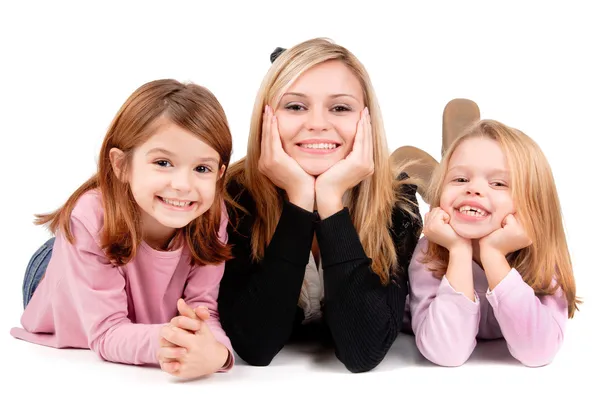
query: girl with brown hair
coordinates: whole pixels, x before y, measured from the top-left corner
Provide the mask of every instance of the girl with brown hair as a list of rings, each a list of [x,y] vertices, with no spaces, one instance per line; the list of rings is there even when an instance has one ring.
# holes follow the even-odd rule
[[[57,348],[88,348],[96,352],[103,360],[135,365],[160,365],[166,371],[179,377],[192,378],[230,369],[233,363],[230,342],[219,323],[216,300],[225,261],[231,257],[226,234],[227,215],[224,205],[224,177],[232,150],[232,140],[225,113],[213,94],[201,86],[166,79],[145,83],[129,97],[112,121],[101,148],[97,173],[74,192],[63,206],[53,213],[38,216],[36,224],[47,224],[55,235],[34,254],[27,269],[23,286],[25,310],[21,320],[23,328],[15,328],[10,333],[20,339]],[[180,329],[169,323],[172,319],[195,334]]]

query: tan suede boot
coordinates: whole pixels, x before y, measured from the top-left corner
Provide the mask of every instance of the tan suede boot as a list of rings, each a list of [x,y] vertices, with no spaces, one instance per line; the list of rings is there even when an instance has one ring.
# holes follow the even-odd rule
[[[442,148],[441,155],[443,156],[452,143],[472,124],[480,120],[480,111],[478,105],[474,102],[468,99],[463,99],[460,98],[449,101],[443,111],[442,132]]]
[[[403,146],[398,148],[391,154],[390,159],[392,168],[395,174],[399,174],[401,170],[405,172],[412,178],[418,180],[417,191],[421,196],[425,202],[429,203],[426,192],[434,169],[438,166],[438,161],[426,152],[418,148],[411,146]]]

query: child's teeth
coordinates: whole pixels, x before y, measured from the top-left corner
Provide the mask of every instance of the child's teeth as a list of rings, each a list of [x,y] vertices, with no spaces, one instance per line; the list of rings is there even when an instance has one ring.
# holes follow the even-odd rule
[[[191,204],[191,202],[186,202],[168,199],[166,198],[162,198],[165,203],[175,206],[180,207],[185,207]]]
[[[459,210],[460,213],[471,216],[486,216],[487,212],[478,208],[470,206],[462,206]]]

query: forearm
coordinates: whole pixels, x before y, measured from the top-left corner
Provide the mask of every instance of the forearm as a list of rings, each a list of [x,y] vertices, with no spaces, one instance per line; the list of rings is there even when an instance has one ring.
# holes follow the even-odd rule
[[[475,300],[472,264],[472,247],[464,246],[452,248],[449,253],[449,261],[446,273],[446,277],[449,283],[456,292],[461,293],[470,300],[474,302]]]
[[[556,294],[540,297],[536,296],[532,288],[524,282],[519,274],[515,269],[511,269],[508,274],[492,291],[488,292],[487,297],[512,355],[523,364],[529,366],[542,366],[550,363],[562,345],[568,310],[566,301],[559,289]]]
[[[90,340],[89,347],[103,359],[108,361],[127,364],[140,365],[148,364],[153,365],[158,365],[157,353],[159,346],[159,331],[163,324],[136,324],[128,322],[123,322],[112,326],[101,333],[93,333],[89,336]]]
[[[411,313],[414,309],[413,318],[413,330],[415,334],[417,347],[424,356],[433,363],[444,366],[460,366],[468,359],[475,348],[480,316],[479,301],[473,302],[453,288],[445,277],[440,284],[434,299],[428,304],[419,298],[410,301],[418,304],[411,306]],[[419,285],[414,282],[413,286]]]
[[[383,359],[396,338],[401,326],[407,292],[406,284],[401,287],[395,283],[385,285],[381,284],[379,277],[371,271],[369,262],[363,261],[355,265],[331,266],[325,272],[325,289],[326,295],[325,304],[326,312],[325,317],[333,338],[338,358],[351,372],[361,372],[370,370],[377,366]]]
[[[248,363],[258,365],[267,365],[290,337],[296,314],[298,301],[310,252],[314,230],[314,214],[303,211],[291,204],[286,204],[274,235],[265,252],[265,256],[260,263],[253,262],[250,257],[251,247],[241,236],[230,236],[234,241],[234,249],[238,248],[235,258],[227,263],[219,292],[219,309],[221,322],[231,341],[236,352]]]
[[[401,327],[407,290],[406,282],[398,283],[382,284],[379,276],[371,270],[371,261],[365,254],[346,208],[318,224],[317,233],[323,262],[325,291],[325,318],[332,335],[338,358],[350,371],[359,372],[370,370],[380,363],[394,341]]]
[[[488,287],[490,291],[494,289],[508,274],[510,272],[511,268],[505,256],[494,250],[482,248],[480,254],[481,263],[482,263],[488,283]]]
[[[418,243],[409,266],[410,298],[411,325],[415,336],[416,344],[421,354],[433,363],[444,366],[459,366],[467,360],[475,348],[480,318],[480,306],[479,299],[475,296],[474,302],[463,293],[456,290],[450,283],[447,276],[443,276],[441,280],[434,276],[429,264],[423,263],[423,258],[428,246],[429,241],[424,238]],[[472,275],[472,266],[468,272]]]

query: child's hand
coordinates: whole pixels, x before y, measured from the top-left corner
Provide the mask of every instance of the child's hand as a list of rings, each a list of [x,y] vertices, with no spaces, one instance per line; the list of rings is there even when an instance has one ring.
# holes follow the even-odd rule
[[[170,374],[183,378],[197,378],[214,372],[224,366],[229,356],[229,350],[215,339],[206,321],[210,316],[206,307],[200,306],[193,310],[180,298],[177,305],[180,315],[172,319],[170,324],[165,326],[161,329],[160,348],[158,354],[161,369]]]
[[[437,207],[425,214],[424,221],[423,234],[431,241],[451,251],[458,246],[464,246],[470,250],[471,245],[471,241],[459,236],[450,225],[450,216],[442,209]]]
[[[508,214],[502,223],[502,227],[494,231],[485,237],[481,238],[479,241],[481,253],[496,252],[500,253],[503,257],[512,252],[522,249],[532,244],[532,240],[528,236],[523,227],[513,214]]]
[[[161,337],[169,343],[173,344],[177,347],[161,347],[159,351],[159,360],[164,371],[178,377],[188,379],[193,379],[214,373],[225,365],[229,355],[229,350],[215,339],[209,327],[205,322],[201,322],[202,327],[194,334],[175,326],[169,325],[164,326],[161,330]],[[169,363],[169,367],[164,367],[165,363]],[[171,359],[175,359],[174,364]],[[176,353],[172,352],[176,349]]]

